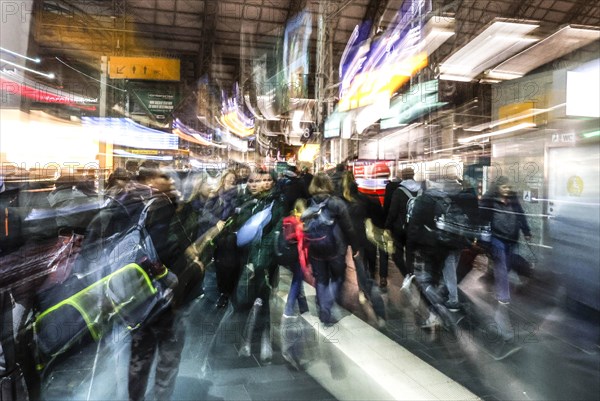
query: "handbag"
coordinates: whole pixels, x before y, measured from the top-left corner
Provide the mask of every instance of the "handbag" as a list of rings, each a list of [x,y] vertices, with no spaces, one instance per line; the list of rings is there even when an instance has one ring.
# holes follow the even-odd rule
[[[270,205],[261,211],[251,216],[239,229],[237,235],[237,246],[242,247],[250,243],[255,239],[261,237],[263,228],[271,221],[272,215],[271,211],[274,203],[273,201]]]

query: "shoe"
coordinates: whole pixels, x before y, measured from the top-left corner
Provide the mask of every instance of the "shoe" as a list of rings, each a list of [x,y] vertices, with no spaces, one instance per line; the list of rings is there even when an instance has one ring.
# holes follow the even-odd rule
[[[238,356],[241,357],[250,357],[251,353],[251,348],[250,344],[243,344],[240,348],[238,352]]]
[[[459,312],[461,307],[459,302],[455,302],[447,301],[445,302],[445,306],[448,310],[449,311],[454,313]]]
[[[503,341],[499,348],[497,350],[492,356],[494,360],[498,361],[502,360],[519,351],[522,347],[516,344],[513,344],[509,342],[505,341]]]
[[[367,303],[367,299],[365,295],[362,291],[359,291],[358,296],[358,298],[359,304],[363,305]]]
[[[421,326],[421,328],[434,330],[439,327],[440,327],[442,323],[438,316],[432,313],[431,312],[429,316],[427,319]]]
[[[223,308],[227,306],[229,300],[227,295],[223,293],[221,293],[216,303],[216,307],[219,308]]]
[[[403,283],[401,289],[401,290],[410,292],[410,286],[415,277],[413,274],[409,274],[404,278]]]
[[[330,327],[338,323],[339,320],[335,319],[332,314],[331,312],[320,311],[319,316],[321,323],[326,327]]]
[[[380,285],[379,285],[382,290],[384,290],[386,289],[388,284],[387,279],[386,277],[381,277],[380,280]]]
[[[282,357],[294,368],[298,371],[301,371],[302,369],[300,363],[288,352],[282,352]]]
[[[501,305],[507,306],[510,305],[510,301],[504,301],[498,300],[498,303]]]
[[[300,295],[297,299],[299,311],[300,314],[303,314],[309,311],[309,309],[306,297],[304,295]]]
[[[272,358],[273,352],[271,342],[270,334],[269,330],[265,330],[262,334],[261,341],[260,358],[261,362],[270,362]]]

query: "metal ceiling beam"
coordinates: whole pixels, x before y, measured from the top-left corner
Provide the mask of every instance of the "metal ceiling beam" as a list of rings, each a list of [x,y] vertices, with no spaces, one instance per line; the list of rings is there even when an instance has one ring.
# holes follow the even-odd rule
[[[367,9],[364,16],[362,20],[363,22],[370,21],[372,22],[370,33],[370,37],[374,36],[377,32],[378,24],[375,22],[380,19],[384,12],[388,4],[388,0],[369,0],[369,4],[367,5]]]
[[[198,75],[201,76],[205,74],[209,74],[212,61],[213,45],[215,38],[215,33],[218,14],[219,2],[218,0],[204,0],[204,9],[202,23],[202,35],[203,39],[200,43],[200,48],[199,50],[200,58]]]
[[[584,20],[594,9],[598,9],[598,4],[594,1],[580,0],[571,10],[567,15],[561,22],[561,26],[563,24],[576,23]]]

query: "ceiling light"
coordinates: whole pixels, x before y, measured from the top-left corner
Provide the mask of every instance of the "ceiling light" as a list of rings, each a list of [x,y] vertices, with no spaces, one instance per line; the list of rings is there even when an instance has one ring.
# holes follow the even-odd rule
[[[600,39],[600,30],[596,29],[589,29],[570,26],[565,26],[556,32],[525,50],[505,61],[487,73],[487,77],[507,80],[521,77],[529,72],[551,61],[561,57],[593,42]]]
[[[472,81],[472,78],[467,77],[459,75],[445,74],[440,74],[439,79],[444,80],[457,81],[464,82],[468,82]]]
[[[455,19],[446,17],[444,18],[439,18],[433,17],[425,25],[423,31],[424,31],[421,51],[423,51],[430,55],[452,36],[455,34],[454,27]]]
[[[490,67],[510,57],[535,42],[537,38],[525,37],[540,25],[532,23],[520,23],[501,21],[495,21],[481,33],[443,62],[440,66],[441,78],[465,81],[469,81]]]

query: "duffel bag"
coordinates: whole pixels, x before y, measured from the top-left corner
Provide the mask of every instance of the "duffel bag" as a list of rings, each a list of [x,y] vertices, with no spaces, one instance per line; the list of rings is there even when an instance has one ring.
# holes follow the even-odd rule
[[[168,290],[172,285],[152,279],[140,265],[131,263],[42,312],[37,317],[34,323],[34,332],[40,362],[46,361],[65,351],[78,343],[84,343],[88,340],[98,341],[102,336],[110,330],[116,318],[130,329],[135,329],[155,311],[160,310],[158,303],[168,304]]]

